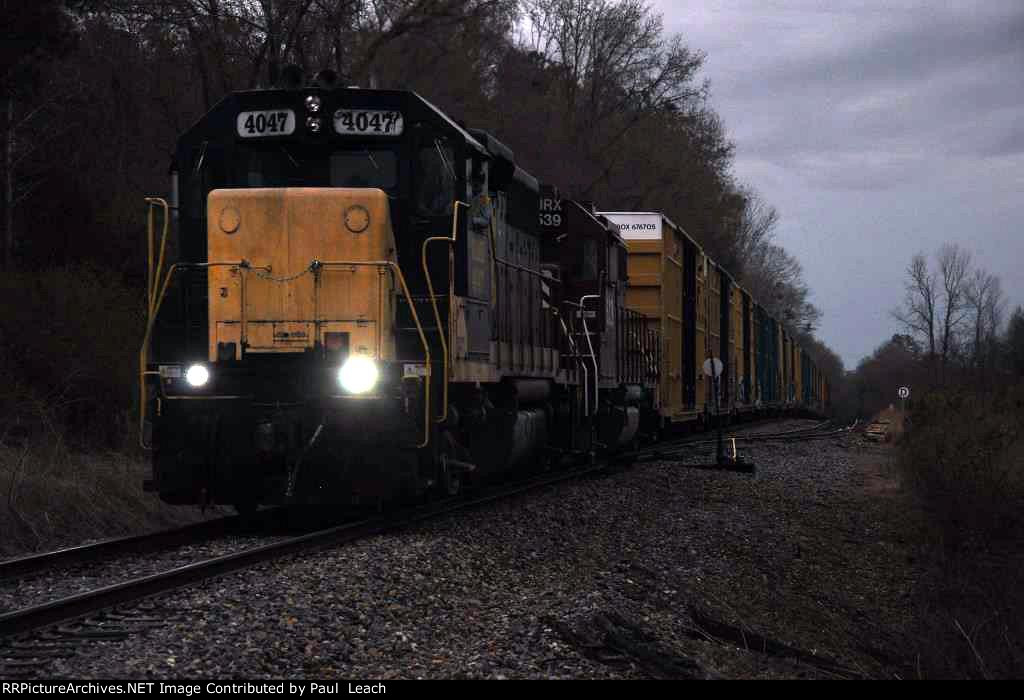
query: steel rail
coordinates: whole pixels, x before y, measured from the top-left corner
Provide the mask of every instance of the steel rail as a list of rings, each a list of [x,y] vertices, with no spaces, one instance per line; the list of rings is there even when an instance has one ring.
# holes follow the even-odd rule
[[[463,511],[605,470],[616,464],[640,460],[650,450],[639,450],[612,455],[596,464],[573,467],[519,482],[497,486],[469,498],[450,499],[405,510],[390,516],[377,516],[328,528],[310,533],[189,564],[165,571],[125,581],[29,607],[0,614],[0,638],[11,637],[97,613],[111,608],[169,592],[266,562],[342,544],[401,529],[441,516]],[[114,551],[125,542],[144,542],[147,535],[62,550],[48,554],[71,560],[90,551]],[[13,566],[28,567],[33,559],[45,566],[45,555],[24,558],[25,563],[9,562]],[[678,448],[697,446],[702,443],[677,444]]]
[[[603,463],[573,468],[522,482],[494,488],[469,499],[451,499],[426,506],[419,506],[392,516],[378,516],[317,531],[285,540],[240,551],[73,595],[0,615],[0,638],[16,636],[161,594],[270,561],[293,555],[347,543],[407,527],[436,517],[470,509],[605,469],[610,465]]]
[[[795,442],[834,437],[850,433],[855,424],[826,431],[822,428],[811,428],[784,432],[747,435],[731,435],[727,437],[723,436],[723,441],[732,441],[749,443],[756,442],[769,442],[774,441]],[[702,447],[716,444],[714,440],[705,440],[689,443],[684,447]],[[663,452],[651,450],[661,457],[668,457],[678,454],[678,450]]]
[[[60,567],[90,562],[107,557],[150,550],[157,547],[166,548],[202,542],[224,536],[249,525],[262,524],[262,520],[274,517],[277,509],[266,509],[247,519],[234,515],[194,523],[177,528],[117,538],[110,538],[89,543],[0,561],[0,582],[7,582],[14,579]]]
[[[716,440],[707,438],[706,434],[713,431],[713,429],[704,430],[702,435],[693,435],[659,442],[654,445],[637,451],[637,456],[643,456],[650,453],[661,453],[675,448],[708,444],[713,444]],[[772,433],[750,433],[749,431],[763,426],[761,421],[750,425],[735,429],[727,435],[723,435],[723,440],[734,438],[739,439],[756,438],[762,435],[787,435],[822,429],[830,424],[831,420],[823,420],[811,426],[796,428],[791,430]],[[767,423],[776,422],[772,419],[764,419]]]
[[[247,521],[236,515],[194,523],[173,529],[117,538],[110,538],[51,551],[27,555],[0,561],[0,583],[55,568],[91,562],[107,557],[140,552],[155,547],[166,548],[202,542],[229,534],[245,525],[262,524],[258,521],[254,523],[251,516]],[[681,440],[668,441],[660,444],[661,449],[702,444],[692,436]],[[258,513],[255,518],[271,518],[277,509],[267,509]],[[812,429],[817,426],[784,432],[788,433]],[[635,454],[641,455],[652,450],[647,448]],[[748,428],[757,428],[756,423]]]
[[[826,420],[812,426],[785,431],[769,433],[739,434],[723,435],[723,441],[732,441],[749,443],[754,442],[778,440],[787,441],[796,441],[834,436],[850,432],[857,423],[830,431],[826,430],[831,422]],[[707,446],[716,444],[716,439],[701,438],[658,445],[639,451],[636,458],[640,461],[655,461],[661,459],[667,460],[679,457],[684,449]]]

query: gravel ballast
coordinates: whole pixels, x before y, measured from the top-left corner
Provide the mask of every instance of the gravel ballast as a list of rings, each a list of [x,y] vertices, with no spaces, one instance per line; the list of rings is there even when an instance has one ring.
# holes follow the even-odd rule
[[[675,678],[889,677],[899,671],[903,642],[896,632],[914,581],[891,499],[870,492],[854,438],[756,445],[743,449],[758,467],[756,475],[689,469],[681,462],[655,462],[568,483],[427,523],[417,528],[255,568],[161,598],[161,605],[180,612],[179,620],[123,641],[91,642],[40,670],[41,676],[87,678],[275,677],[444,678],[452,677]]]

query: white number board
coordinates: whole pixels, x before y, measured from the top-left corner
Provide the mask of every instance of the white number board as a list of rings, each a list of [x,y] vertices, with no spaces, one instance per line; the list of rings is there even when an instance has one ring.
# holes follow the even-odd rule
[[[291,135],[295,130],[296,121],[295,114],[292,110],[285,110],[244,111],[238,114],[236,121],[237,134],[243,138],[255,138],[273,136]]]
[[[334,128],[337,133],[343,135],[355,134],[362,135],[397,136],[403,134],[404,124],[402,114],[397,111],[365,110],[353,109],[338,109],[334,115]]]
[[[658,213],[632,213],[610,212],[599,212],[617,227],[620,235],[623,239],[642,240],[658,240],[662,238],[662,216]]]

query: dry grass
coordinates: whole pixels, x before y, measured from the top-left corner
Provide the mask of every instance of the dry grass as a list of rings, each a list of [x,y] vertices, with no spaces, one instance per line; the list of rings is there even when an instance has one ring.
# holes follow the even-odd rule
[[[165,506],[155,495],[141,491],[147,467],[138,459],[118,452],[76,453],[67,448],[58,434],[43,442],[14,447],[0,444],[0,533],[0,558],[76,544],[94,539],[138,533],[193,521],[203,517],[197,508]]]

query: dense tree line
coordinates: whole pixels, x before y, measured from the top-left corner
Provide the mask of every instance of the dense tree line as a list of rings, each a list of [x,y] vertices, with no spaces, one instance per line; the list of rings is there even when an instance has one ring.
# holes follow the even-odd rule
[[[276,84],[288,64],[298,65],[307,76],[329,67],[347,84],[416,90],[456,118],[491,131],[514,150],[523,167],[570,195],[613,209],[663,210],[736,275],[787,325],[806,336],[815,354],[839,367],[838,359],[810,337],[821,314],[811,304],[798,261],[772,241],[779,214],[731,173],[733,146],[710,102],[709,85],[698,78],[705,56],[665,30],[661,17],[642,0],[40,0],[30,3],[0,0],[0,103],[2,264],[21,272],[62,267],[71,286],[83,264],[90,266],[90,282],[143,288],[142,197],[167,191],[167,168],[176,136],[230,91]],[[119,328],[115,333],[128,339],[138,328]],[[10,339],[12,318],[2,328]]]

